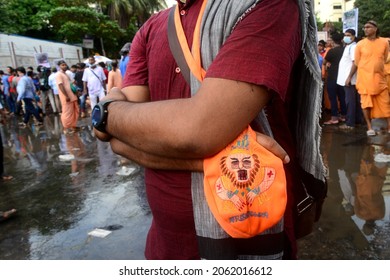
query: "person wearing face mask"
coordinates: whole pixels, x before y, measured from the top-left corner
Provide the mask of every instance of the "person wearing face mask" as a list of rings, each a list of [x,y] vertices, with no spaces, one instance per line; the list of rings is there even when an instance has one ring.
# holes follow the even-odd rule
[[[324,121],[324,125],[336,125],[340,123],[345,121],[346,113],[345,95],[343,87],[337,84],[337,80],[339,69],[339,63],[343,54],[344,48],[342,45],[342,34],[335,32],[331,36],[334,46],[326,55],[324,59],[323,65],[325,65],[327,72],[326,84],[330,102],[331,104],[331,119],[325,122]]]
[[[91,105],[92,109],[97,103],[97,98],[100,102],[104,98],[106,90],[106,84],[105,80],[107,79],[101,66],[97,64],[94,56],[89,56],[88,60],[90,67],[85,69],[83,75],[82,80],[84,85],[83,90],[83,95],[86,95],[88,93],[90,99]]]
[[[347,109],[346,118],[346,123],[340,126],[340,129],[346,130],[350,130],[354,129],[356,124],[360,124],[362,121],[362,111],[360,103],[360,96],[357,92],[356,87],[356,74],[357,68],[354,63],[354,59],[356,44],[356,34],[355,30],[351,29],[347,29],[344,33],[343,40],[345,44],[344,52],[339,64],[339,69],[337,79],[337,84],[344,87],[346,105]]]

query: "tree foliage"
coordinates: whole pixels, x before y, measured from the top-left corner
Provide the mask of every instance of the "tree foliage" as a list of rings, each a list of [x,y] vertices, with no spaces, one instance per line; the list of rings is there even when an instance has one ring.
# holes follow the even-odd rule
[[[136,20],[138,26],[142,25],[150,16],[154,12],[162,9],[167,7],[165,1],[161,0],[113,0],[102,6],[104,6],[108,14],[112,20],[117,20],[122,28],[126,28],[131,20]]]
[[[359,25],[360,31],[363,26],[368,20],[375,20],[378,24],[381,36],[386,37],[390,37],[390,0],[355,0],[355,7],[359,9]]]
[[[87,35],[95,39],[96,52],[102,53],[102,46],[99,42],[104,41],[104,48],[108,55],[118,55],[118,51],[126,42],[131,41],[139,27],[156,11],[166,7],[165,0],[99,0],[95,1],[75,0],[0,0],[0,8],[2,12],[0,19],[0,32],[8,34],[17,34],[42,39],[46,39],[78,44],[82,43],[82,39]]]
[[[2,12],[2,16],[0,18],[0,32],[8,34],[14,34],[27,35],[31,31],[40,31],[45,30],[47,26],[47,22],[42,21],[42,14],[51,10],[55,5],[53,0],[16,0],[0,0],[0,8]]]

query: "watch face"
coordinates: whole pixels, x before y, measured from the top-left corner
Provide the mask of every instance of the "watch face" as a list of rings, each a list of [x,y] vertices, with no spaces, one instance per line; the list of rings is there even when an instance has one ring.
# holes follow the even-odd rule
[[[102,108],[100,106],[96,105],[93,110],[92,113],[91,120],[92,118],[92,123],[95,128],[97,126],[101,123],[102,119]]]

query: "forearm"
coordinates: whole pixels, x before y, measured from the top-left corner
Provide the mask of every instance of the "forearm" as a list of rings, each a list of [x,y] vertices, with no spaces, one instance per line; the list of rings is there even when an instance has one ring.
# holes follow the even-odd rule
[[[68,100],[70,97],[69,98],[68,93],[65,88],[63,84],[58,84],[58,87]]]
[[[192,159],[208,157],[218,152],[237,137],[257,115],[260,110],[265,106],[271,95],[265,88],[241,82],[218,79],[205,79],[200,90],[193,98],[169,100],[137,104],[126,102],[114,102],[109,105],[109,111],[106,129],[108,133],[115,138],[138,150],[151,154],[166,157]]]
[[[135,149],[146,153],[164,157],[176,157],[193,158],[198,156],[191,147],[185,147],[186,140],[190,124],[186,125],[182,123],[183,119],[174,116],[183,115],[184,111],[179,110],[186,107],[186,99],[172,101],[168,100],[159,102],[141,103],[133,103],[125,101],[114,102],[109,105],[109,111],[106,129],[108,134]]]
[[[26,86],[24,80],[21,79],[18,84],[17,89],[16,87],[18,95],[17,96],[17,100],[18,102],[22,100],[25,94]]]
[[[20,102],[23,98],[24,92],[19,92],[18,90],[17,102]]]
[[[190,160],[155,156],[157,155],[148,154],[132,147],[114,138],[112,138],[110,142],[112,150],[117,154],[122,156],[133,161],[142,166],[153,169],[166,170],[181,170],[199,172],[203,172],[203,159],[188,159]]]
[[[353,63],[348,77],[350,79],[352,79],[353,75],[355,74],[357,70],[357,66]]]

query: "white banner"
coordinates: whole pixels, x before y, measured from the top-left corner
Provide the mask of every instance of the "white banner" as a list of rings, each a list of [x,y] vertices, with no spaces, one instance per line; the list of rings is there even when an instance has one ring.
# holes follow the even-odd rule
[[[37,66],[38,65],[46,67],[48,67],[49,69],[50,65],[48,55],[48,53],[35,53],[34,55]]]
[[[92,39],[85,39],[84,37],[83,42],[83,47],[87,49],[93,49],[94,47],[94,40]]]
[[[344,33],[347,29],[351,29],[355,30],[356,34],[357,37],[358,35],[358,8],[352,10],[350,10],[343,13],[343,31]]]

